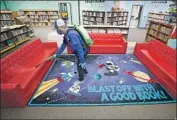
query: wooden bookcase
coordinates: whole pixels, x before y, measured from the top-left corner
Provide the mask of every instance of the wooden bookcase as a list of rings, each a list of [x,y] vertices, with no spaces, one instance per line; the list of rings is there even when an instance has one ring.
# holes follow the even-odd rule
[[[52,26],[53,23],[55,23],[53,22],[59,18],[59,11],[55,10],[35,10],[27,9],[25,10],[19,10],[21,11],[26,15],[27,15],[30,20],[31,20],[32,24],[32,26]]]
[[[84,11],[86,10],[82,11],[83,25],[115,25],[113,26],[127,25],[128,13],[127,11],[111,12],[95,11]]]
[[[172,25],[167,24],[153,21],[150,21],[148,29],[146,36],[145,41],[149,41],[153,39],[156,39],[166,44],[167,44],[168,40],[169,39],[172,32],[174,28],[174,26]]]
[[[15,22],[11,11],[1,11],[0,17],[1,19],[0,18],[1,22],[1,27],[8,26],[15,25]]]

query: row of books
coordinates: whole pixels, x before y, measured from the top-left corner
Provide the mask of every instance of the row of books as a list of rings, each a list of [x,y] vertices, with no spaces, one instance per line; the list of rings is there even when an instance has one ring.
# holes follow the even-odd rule
[[[5,21],[1,20],[1,27],[8,26],[15,25],[15,21]]]
[[[0,16],[1,20],[13,20],[13,18],[12,14],[6,14],[2,13],[4,14],[0,14],[1,18]]]
[[[5,32],[1,33],[1,42],[6,40],[12,38],[12,33],[11,35],[10,31]]]
[[[112,22],[112,25],[126,25],[126,21],[118,21],[116,22]]]
[[[168,39],[169,38],[168,35],[167,35],[160,33],[158,34],[158,38],[166,42]]]
[[[160,28],[160,31],[164,33],[169,35],[172,31],[173,30],[167,27],[163,26]]]
[[[0,50],[2,50],[9,47],[13,45],[16,45],[20,43],[21,42],[22,42],[28,38],[29,38],[29,34],[25,34],[12,38],[9,39],[0,43]]]
[[[158,30],[159,26],[160,25],[152,24],[151,23],[151,28]]]
[[[116,21],[121,20],[127,20],[127,17],[115,17],[113,18],[107,18],[107,21],[115,21],[118,20]]]
[[[103,12],[98,12],[100,11],[96,12],[86,11],[84,12],[83,10],[82,14],[86,16],[92,16],[103,17],[105,13]]]
[[[128,12],[120,12],[122,13],[116,12],[117,13],[111,12],[113,13],[107,13],[107,16],[110,17],[123,16],[128,16]]]
[[[149,33],[150,35],[155,36],[157,35],[158,31],[151,29],[150,28]]]
[[[105,23],[103,22],[90,21],[83,21],[83,24],[86,25],[103,25]]]
[[[28,28],[26,27],[22,27],[22,28],[11,30],[13,36],[15,36],[28,32]]]

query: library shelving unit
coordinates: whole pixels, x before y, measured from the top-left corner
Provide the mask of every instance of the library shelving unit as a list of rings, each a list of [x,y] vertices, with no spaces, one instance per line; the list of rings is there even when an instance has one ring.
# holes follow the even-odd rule
[[[121,25],[127,25],[128,13],[127,11],[120,11],[118,12],[107,12],[107,24],[110,25],[120,26]]]
[[[170,16],[170,14],[164,13],[158,13],[150,12],[148,18],[147,25],[149,25],[149,22],[152,21],[164,23],[168,23]],[[172,19],[172,23],[170,24],[176,24],[176,16],[173,16]]]
[[[82,11],[83,25],[115,25],[113,26],[127,25],[128,13],[127,11],[111,12],[95,11],[86,11],[84,10]]]
[[[174,26],[169,24],[159,22],[151,21],[150,21],[148,29],[145,40],[146,42],[152,40],[152,39],[156,39],[166,44],[167,44],[168,40],[169,39],[174,28]]]
[[[0,18],[1,22],[1,27],[8,26],[15,25],[15,23],[12,13],[12,11],[1,11],[1,15],[0,13],[1,19]]]
[[[105,23],[105,12],[99,11],[84,11],[86,10],[82,11],[83,24],[86,25],[104,25]]]
[[[12,14],[15,21],[17,25],[20,25],[25,24],[29,31],[30,37],[34,36],[34,32],[31,21],[30,20],[24,13],[23,11],[13,11]]]
[[[15,47],[16,47],[21,44],[29,40],[30,40],[30,36],[29,32],[32,30],[26,25],[11,25],[13,26],[3,27],[3,29],[1,29],[1,33],[0,48],[0,54],[1,54]]]
[[[28,15],[28,17],[31,21],[32,22],[32,26],[51,26],[54,22],[55,20],[59,18],[59,11],[55,10],[39,10],[25,9],[26,10],[22,9],[24,10],[19,10],[22,11],[27,17]]]

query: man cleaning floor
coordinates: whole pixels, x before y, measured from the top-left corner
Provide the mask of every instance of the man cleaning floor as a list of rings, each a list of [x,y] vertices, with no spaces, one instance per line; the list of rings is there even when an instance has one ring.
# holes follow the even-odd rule
[[[64,34],[64,37],[63,42],[59,49],[57,51],[52,57],[54,59],[58,57],[64,50],[67,47],[65,46],[69,46],[69,47],[73,54],[75,54],[75,55],[77,59],[77,69],[79,76],[79,80],[78,82],[79,84],[84,82],[84,74],[87,74],[88,72],[86,68],[86,65],[85,60],[87,55],[89,51],[89,48],[85,43],[83,39],[78,32],[74,29],[68,29],[66,24],[65,23],[62,19],[60,19],[56,21],[55,25],[55,29],[56,29],[58,34]]]

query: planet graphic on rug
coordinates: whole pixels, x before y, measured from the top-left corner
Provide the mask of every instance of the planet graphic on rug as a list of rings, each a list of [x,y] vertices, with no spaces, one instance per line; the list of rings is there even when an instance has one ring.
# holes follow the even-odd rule
[[[59,73],[61,74],[61,78],[65,81],[69,81],[75,76],[77,72],[76,72],[72,71],[74,72],[64,73]]]
[[[95,80],[100,80],[101,79],[101,75],[99,74],[95,74],[91,77]]]
[[[123,71],[126,73],[129,75],[130,75],[136,79],[138,81],[142,82],[146,82],[157,83],[157,81],[149,77],[149,75],[141,71],[129,72],[131,71]]]

